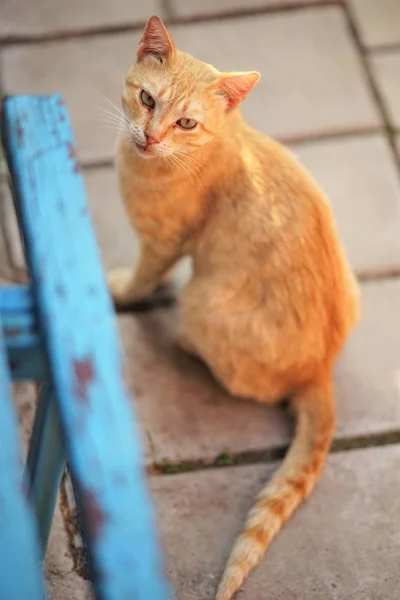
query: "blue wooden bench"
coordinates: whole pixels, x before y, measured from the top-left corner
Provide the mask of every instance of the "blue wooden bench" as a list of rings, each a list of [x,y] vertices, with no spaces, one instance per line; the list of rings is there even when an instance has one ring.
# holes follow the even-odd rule
[[[70,470],[88,552],[95,597],[104,600],[167,600],[171,598],[169,587],[165,580],[153,519],[153,513],[145,485],[140,442],[123,375],[123,361],[112,304],[108,293],[92,228],[68,114],[61,96],[54,95],[45,97],[18,96],[5,98],[2,107],[2,137],[30,278],[29,286],[0,287],[0,597],[6,600],[43,600],[45,594],[41,571],[60,481],[66,461]],[[25,467],[21,466],[17,423],[10,387],[11,380],[35,380],[40,383],[35,420]]]

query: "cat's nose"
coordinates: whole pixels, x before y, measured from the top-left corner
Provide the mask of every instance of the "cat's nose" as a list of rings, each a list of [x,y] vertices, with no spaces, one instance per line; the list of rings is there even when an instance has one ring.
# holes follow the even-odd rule
[[[145,134],[146,138],[146,145],[149,146],[154,144],[159,143],[159,139],[156,137],[149,135]]]

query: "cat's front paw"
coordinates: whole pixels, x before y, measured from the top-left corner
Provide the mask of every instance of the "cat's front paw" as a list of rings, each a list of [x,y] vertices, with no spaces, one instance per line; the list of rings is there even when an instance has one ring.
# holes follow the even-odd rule
[[[107,279],[110,292],[114,302],[118,305],[125,305],[142,298],[136,294],[133,285],[133,278],[132,271],[126,268],[117,268],[108,273]]]

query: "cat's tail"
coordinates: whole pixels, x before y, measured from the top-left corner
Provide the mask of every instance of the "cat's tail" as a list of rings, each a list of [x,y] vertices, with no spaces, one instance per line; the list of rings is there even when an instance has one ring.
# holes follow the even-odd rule
[[[258,496],[257,502],[250,512],[243,532],[236,541],[218,589],[216,600],[230,600],[250,572],[260,561],[274,537],[300,504],[312,491],[321,474],[332,439],[335,420],[335,413],[331,374],[300,391],[291,400],[297,416],[297,422],[295,438],[282,464]]]

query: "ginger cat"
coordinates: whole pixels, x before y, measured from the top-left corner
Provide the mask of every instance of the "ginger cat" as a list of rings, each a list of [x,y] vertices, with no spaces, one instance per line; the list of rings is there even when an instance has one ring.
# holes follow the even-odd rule
[[[148,21],[138,47],[136,64],[128,71],[121,102],[125,116],[116,158],[122,197],[131,221],[141,240],[141,257],[134,270],[116,270],[109,275],[110,288],[116,304],[126,304],[152,293],[179,258],[190,254],[193,259],[193,277],[180,296],[180,344],[186,351],[202,359],[225,388],[234,395],[270,404],[288,396],[298,417],[294,442],[279,469],[261,492],[242,533],[235,544],[217,592],[216,600],[230,600],[251,570],[257,565],[277,532],[312,490],[320,476],[333,436],[335,414],[332,384],[333,362],[358,317],[358,289],[339,241],[329,203],[309,174],[283,146],[248,126],[237,109],[259,78],[259,73],[224,73],[178,50],[160,19],[154,16]]]

